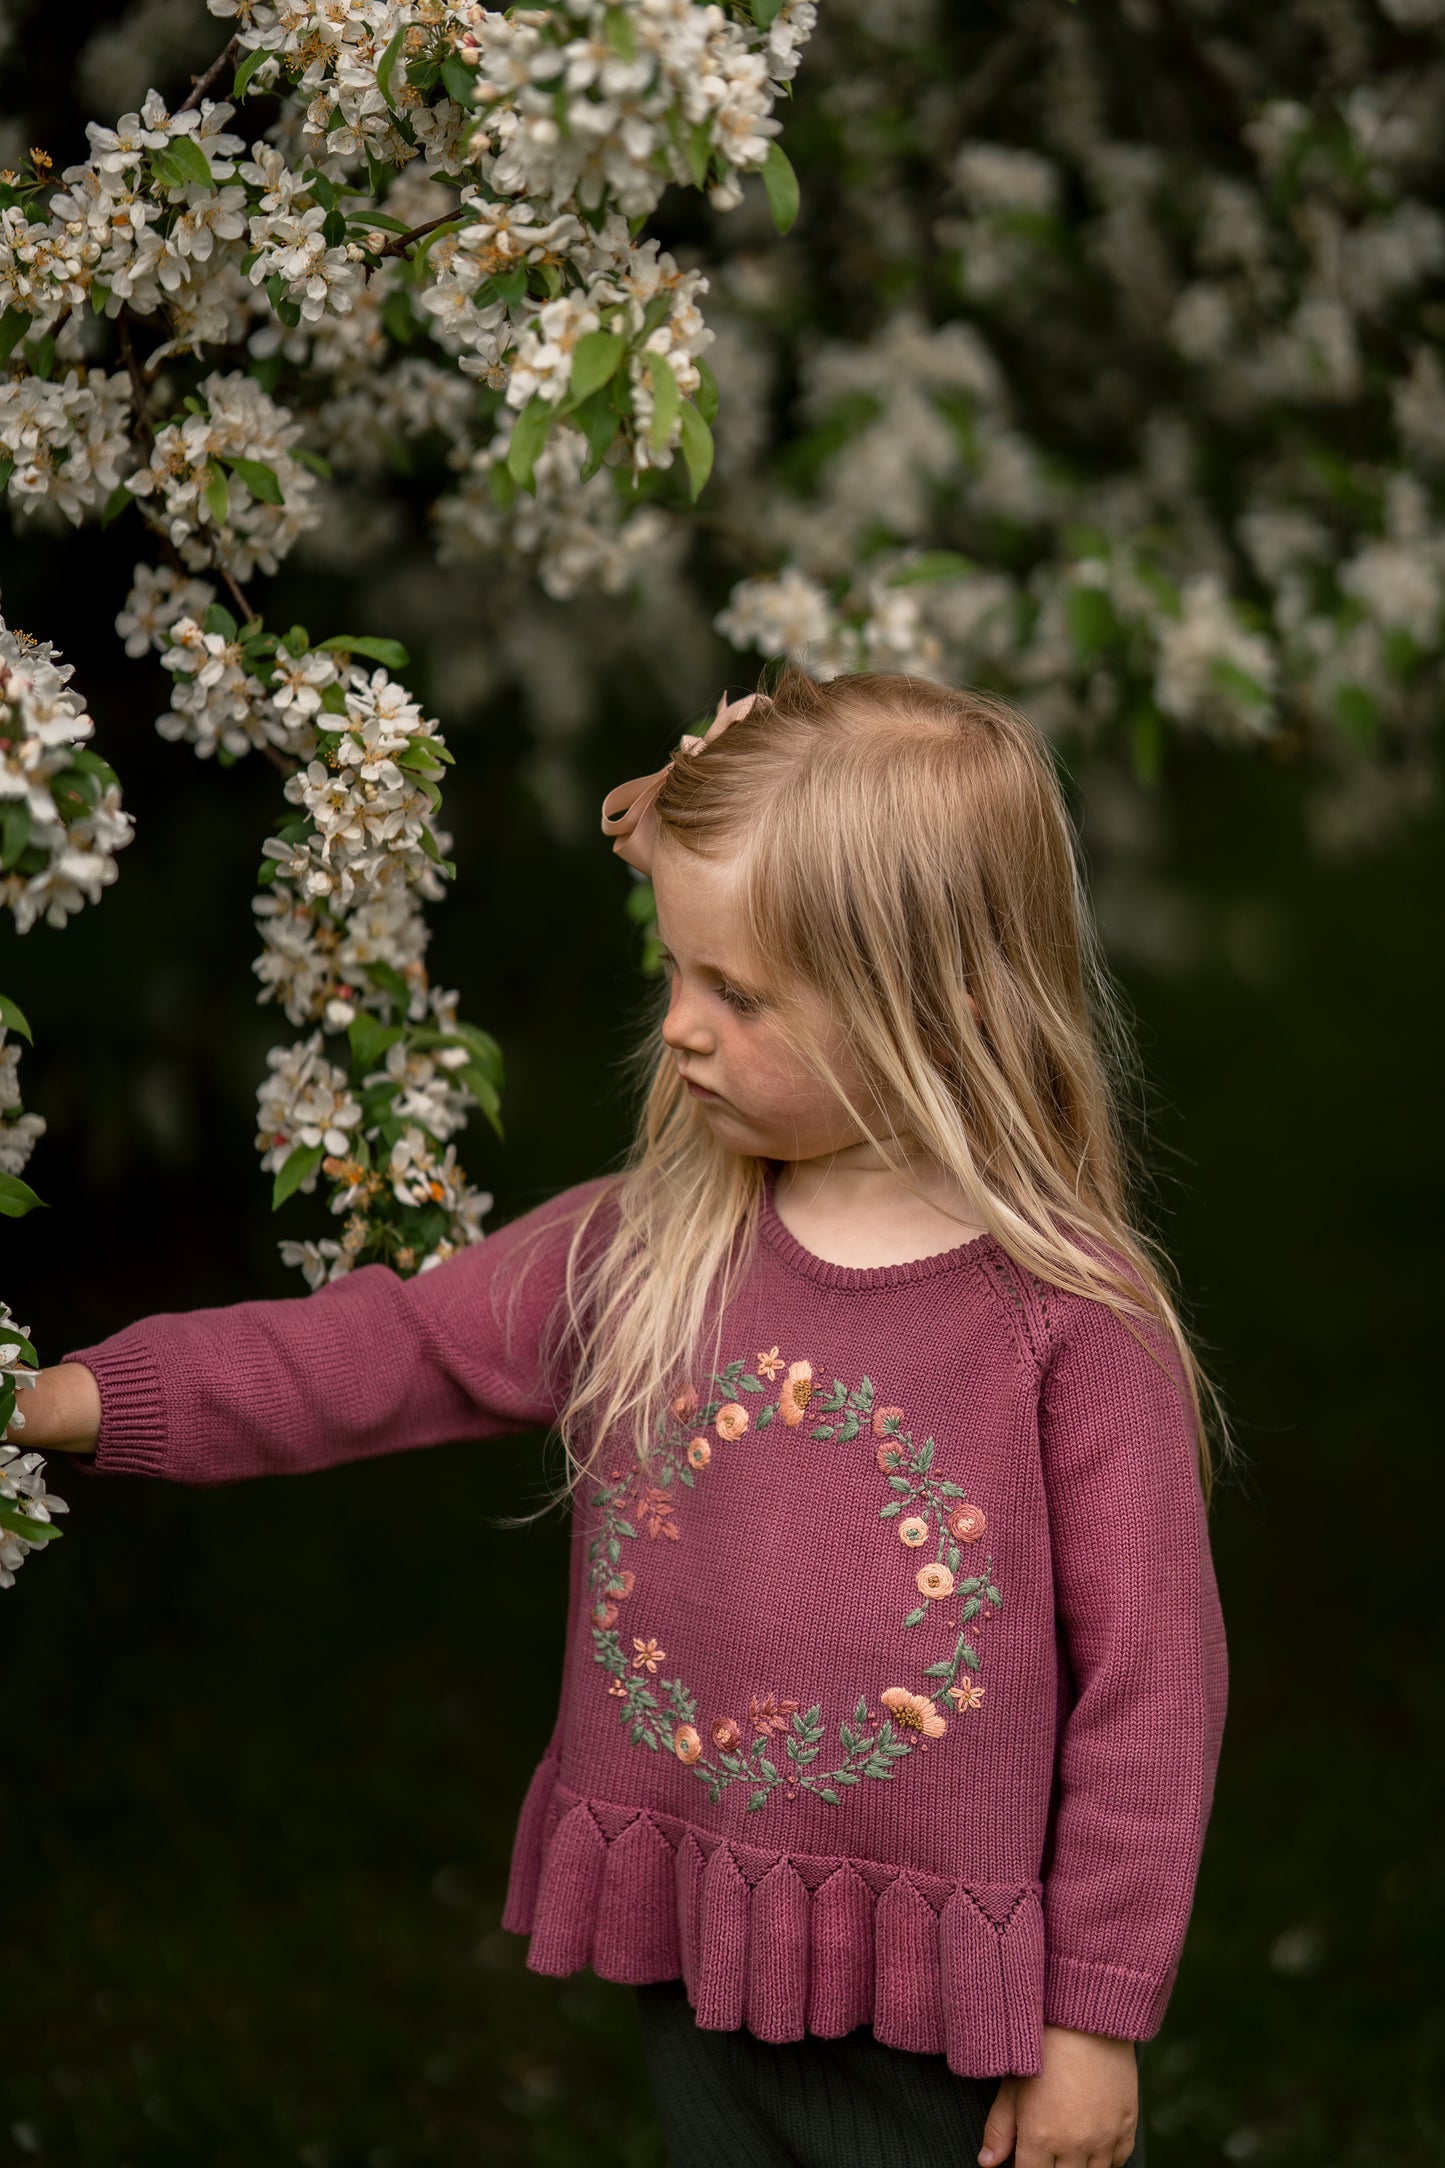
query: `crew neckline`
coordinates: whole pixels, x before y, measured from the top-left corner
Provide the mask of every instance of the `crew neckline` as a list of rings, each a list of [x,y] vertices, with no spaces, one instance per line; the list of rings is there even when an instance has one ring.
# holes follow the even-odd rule
[[[759,1225],[766,1242],[791,1270],[825,1287],[859,1290],[892,1287],[976,1266],[986,1252],[996,1247],[994,1238],[986,1232],[952,1248],[901,1263],[877,1266],[846,1266],[823,1259],[800,1243],[779,1217],[774,1195],[779,1162],[768,1161],[765,1166]]]

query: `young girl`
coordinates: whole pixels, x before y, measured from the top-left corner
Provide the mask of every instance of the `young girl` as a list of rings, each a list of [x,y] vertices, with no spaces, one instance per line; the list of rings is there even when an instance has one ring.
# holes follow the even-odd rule
[[[791,671],[604,803],[604,831],[654,882],[671,998],[642,1053],[651,1084],[624,1171],[581,1184],[413,1279],[371,1264],[309,1295],[143,1319],[44,1372],[26,1402],[25,1444],[93,1450],[97,1468],[206,1483],[553,1425],[565,1441],[574,1519],[568,1647],[556,1730],[523,1804],[505,1915],[538,1971],[636,1983],[659,2113],[677,2168],[824,2163],[1143,2168],[1135,2048],[1161,2026],[1191,1907],[1223,1725],[1227,1659],[1206,1530],[1205,1386],[1152,1249],[1131,1220],[1113,1084],[1123,1045],[1083,898],[1069,818],[1044,741],[1002,701],[883,674],[817,683]]]

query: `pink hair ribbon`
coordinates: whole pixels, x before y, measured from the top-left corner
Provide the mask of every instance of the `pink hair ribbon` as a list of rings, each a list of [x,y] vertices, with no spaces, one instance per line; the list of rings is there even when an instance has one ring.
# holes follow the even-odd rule
[[[650,875],[657,827],[654,801],[673,762],[671,758],[654,773],[614,786],[602,803],[601,831],[614,839],[613,851],[644,874]],[[724,693],[713,720],[704,735],[683,734],[678,749],[698,755],[734,721],[749,711],[758,695],[751,693],[730,704]]]

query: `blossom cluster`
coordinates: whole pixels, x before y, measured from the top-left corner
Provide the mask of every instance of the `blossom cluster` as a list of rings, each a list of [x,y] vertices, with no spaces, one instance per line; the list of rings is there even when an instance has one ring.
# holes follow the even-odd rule
[[[716,627],[739,650],[794,657],[821,676],[870,666],[990,684],[1017,697],[1046,726],[1153,778],[1176,730],[1311,752],[1316,832],[1334,844],[1365,837],[1426,788],[1445,647],[1445,327],[1436,298],[1445,259],[1440,108],[1445,95],[1445,10],[1332,6],[1330,34],[1287,9],[1267,16],[1218,0],[1202,48],[1183,18],[1108,26],[1068,9],[1035,20],[1017,6],[986,36],[931,3],[886,26],[859,0],[841,0],[814,52],[803,94],[838,173],[801,249],[763,276],[720,246],[710,313],[734,384],[741,355],[764,385],[787,367],[799,389],[774,460],[764,431],[741,466],[721,457],[711,517],[750,547]],[[831,228],[890,265],[889,298],[846,337],[793,342],[788,325],[839,321]],[[929,80],[967,82],[985,67],[997,77],[961,142]],[[1134,92],[1174,68],[1168,97]]]

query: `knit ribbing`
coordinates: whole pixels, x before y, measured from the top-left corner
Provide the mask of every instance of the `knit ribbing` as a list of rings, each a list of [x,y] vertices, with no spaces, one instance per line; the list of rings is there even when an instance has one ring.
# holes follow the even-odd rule
[[[768,1191],[754,1260],[719,1323],[717,1373],[682,1379],[653,1467],[641,1472],[626,1440],[598,1458],[574,1514],[567,1650],[555,1736],[527,1792],[514,1853],[504,1924],[530,1935],[534,1970],[685,1982],[700,2025],[782,2041],[869,2024],[885,2043],[944,2055],[961,2076],[1037,2071],[1044,2022],[1145,2040],[1163,2019],[1189,1915],[1223,1723],[1227,1662],[1197,1476],[1195,1425],[1176,1381],[1103,1306],[1036,1285],[989,1236],[910,1264],[854,1269],[815,1258],[782,1226]],[[411,1281],[369,1266],[308,1296],[146,1319],[70,1358],[87,1362],[101,1382],[99,1467],[207,1483],[548,1425],[559,1404],[538,1352],[559,1292],[571,1207],[597,1187],[584,1184]],[[533,1259],[509,1331],[500,1293],[524,1240]]]

